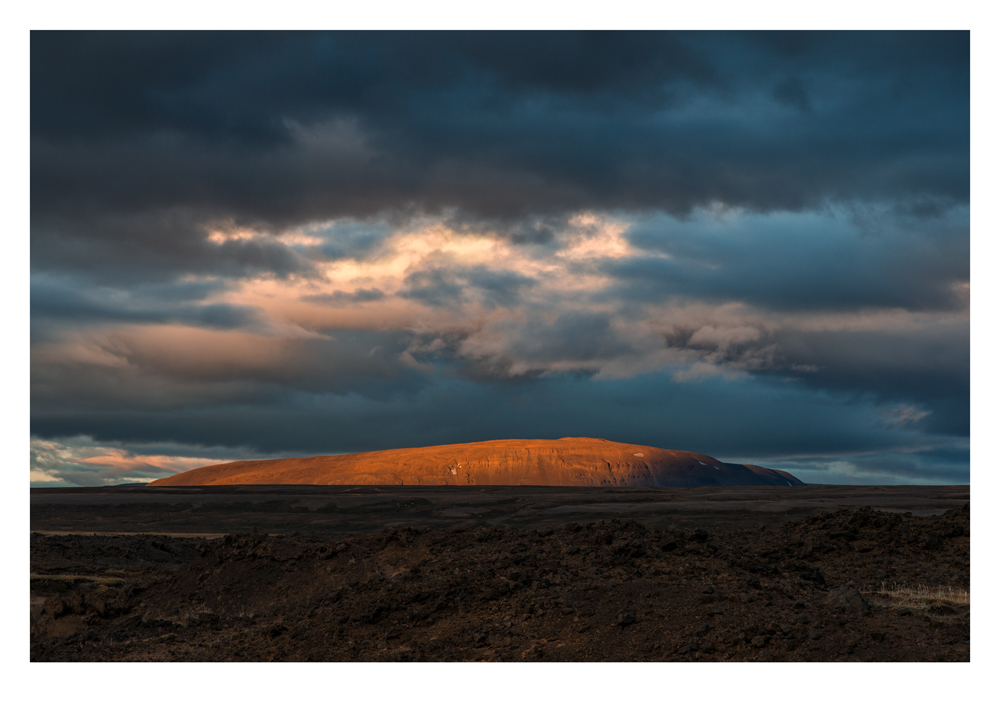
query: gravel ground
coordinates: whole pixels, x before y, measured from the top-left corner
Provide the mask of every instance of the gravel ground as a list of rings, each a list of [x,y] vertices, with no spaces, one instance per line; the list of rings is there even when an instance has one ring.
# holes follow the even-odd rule
[[[159,536],[31,536],[32,574],[31,660],[36,661],[131,661],[135,660],[290,661],[969,661],[970,607],[960,596],[906,603],[882,590],[894,585],[969,591],[969,504],[933,517],[862,509],[824,512],[771,529],[717,531],[650,528],[636,521],[607,520],[542,528],[394,529],[356,535],[236,534],[213,540]]]

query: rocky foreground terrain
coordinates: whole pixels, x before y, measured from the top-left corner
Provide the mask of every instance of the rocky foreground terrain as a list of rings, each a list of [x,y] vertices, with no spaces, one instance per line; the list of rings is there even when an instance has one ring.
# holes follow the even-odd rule
[[[160,536],[31,536],[32,585],[31,656],[32,661],[164,660],[561,661],[968,661],[970,632],[969,583],[969,505],[935,516],[923,517],[865,509],[824,512],[777,528],[724,531],[651,529],[632,521],[609,520],[553,528],[393,529],[363,536],[231,534],[214,540]],[[899,588],[921,589],[908,595]]]

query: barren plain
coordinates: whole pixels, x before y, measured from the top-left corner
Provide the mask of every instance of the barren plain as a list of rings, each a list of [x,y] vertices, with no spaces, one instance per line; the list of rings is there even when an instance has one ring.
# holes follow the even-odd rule
[[[31,490],[31,660],[381,660],[840,661],[968,661],[970,636],[969,487],[556,488],[552,487],[138,487]]]

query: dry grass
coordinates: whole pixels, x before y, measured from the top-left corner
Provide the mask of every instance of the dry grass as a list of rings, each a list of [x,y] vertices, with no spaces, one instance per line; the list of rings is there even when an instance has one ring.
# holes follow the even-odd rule
[[[31,581],[51,581],[59,583],[70,583],[91,582],[103,585],[119,585],[125,583],[124,579],[116,577],[98,576],[70,575],[41,575],[32,573],[30,576]]]
[[[904,585],[882,583],[881,587],[871,591],[870,596],[879,600],[898,611],[906,610],[914,612],[937,612],[943,609],[947,611],[970,606],[970,593],[966,590],[960,590],[949,587],[908,586]]]

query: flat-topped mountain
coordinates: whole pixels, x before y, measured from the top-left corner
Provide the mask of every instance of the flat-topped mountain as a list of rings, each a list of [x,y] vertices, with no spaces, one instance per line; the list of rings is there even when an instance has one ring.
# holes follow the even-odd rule
[[[751,465],[725,463],[703,454],[585,438],[565,438],[557,440],[504,440],[326,456],[243,461],[201,467],[150,483],[155,486],[251,485],[501,485],[663,487],[782,485],[803,486],[802,482],[787,472]]]

